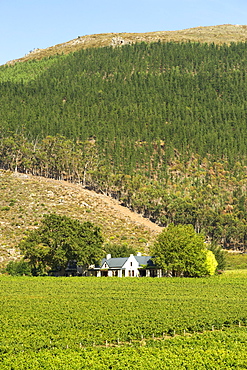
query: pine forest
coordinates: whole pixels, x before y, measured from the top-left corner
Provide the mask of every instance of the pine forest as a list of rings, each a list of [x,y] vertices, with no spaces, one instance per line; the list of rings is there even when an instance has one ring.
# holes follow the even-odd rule
[[[1,169],[71,181],[118,199],[122,204],[139,213],[161,226],[166,226],[170,224],[192,224],[196,231],[205,233],[209,241],[219,244],[223,247],[245,250],[247,245],[247,201],[246,197],[247,181],[247,128],[246,123],[247,101],[247,44],[243,42],[220,45],[190,42],[161,42],[147,43],[143,42],[119,47],[90,48],[65,55],[55,55],[48,58],[0,67],[0,165]]]

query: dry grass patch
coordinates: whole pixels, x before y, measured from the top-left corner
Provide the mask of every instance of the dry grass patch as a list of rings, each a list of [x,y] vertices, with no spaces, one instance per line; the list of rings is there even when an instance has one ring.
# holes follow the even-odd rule
[[[68,183],[64,181],[59,181],[1,171],[0,173],[0,266],[5,264],[8,260],[17,258],[19,254],[14,254],[13,249],[29,231],[38,227],[43,214],[55,212],[61,214],[84,221],[90,221],[101,227],[104,238],[106,243],[125,243],[136,248],[135,250],[148,251],[148,246],[154,239],[157,234],[161,229],[156,225],[136,214],[119,205],[117,201],[107,197],[82,188],[82,186]]]
[[[203,27],[199,27],[175,31],[162,31],[142,33],[110,33],[90,35],[80,36],[73,40],[43,49],[36,49],[22,58],[8,62],[8,64],[13,64],[16,62],[21,62],[34,59],[39,60],[45,57],[49,57],[53,55],[65,54],[92,47],[101,47],[113,45],[113,39],[118,38],[124,41],[124,43],[130,43],[147,42],[147,43],[160,41],[163,42],[189,42],[187,41],[196,42],[222,44],[229,44],[232,42],[245,42],[247,39],[247,25],[233,25],[227,24],[225,25]]]

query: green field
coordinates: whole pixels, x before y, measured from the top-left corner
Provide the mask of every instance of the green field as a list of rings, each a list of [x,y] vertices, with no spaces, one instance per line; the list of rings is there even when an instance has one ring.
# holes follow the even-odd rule
[[[247,355],[245,349],[247,342],[247,271],[232,271],[218,277],[198,279],[166,278],[159,279],[145,278],[124,278],[17,278],[1,276],[0,281],[1,304],[0,317],[0,370],[41,369],[133,369],[209,369],[246,368]]]

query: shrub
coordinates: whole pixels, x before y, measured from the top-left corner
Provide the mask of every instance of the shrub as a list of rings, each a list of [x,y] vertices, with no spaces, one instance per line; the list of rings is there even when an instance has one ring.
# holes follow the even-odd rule
[[[30,276],[31,274],[31,268],[29,264],[26,261],[22,260],[20,261],[10,261],[5,269],[8,274],[14,276],[21,276],[25,275]]]

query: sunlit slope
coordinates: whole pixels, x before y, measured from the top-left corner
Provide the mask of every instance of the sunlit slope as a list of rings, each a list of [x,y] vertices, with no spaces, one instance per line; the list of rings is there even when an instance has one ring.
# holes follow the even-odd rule
[[[16,256],[16,252],[13,248],[18,244],[28,231],[38,227],[43,214],[52,213],[54,212],[84,221],[90,221],[101,227],[102,232],[106,243],[125,244],[133,246],[137,250],[148,251],[148,245],[154,238],[157,233],[161,230],[158,226],[120,206],[117,202],[109,198],[84,189],[80,186],[67,183],[63,181],[48,180],[43,178],[30,176],[19,174],[6,173],[2,171],[0,176],[0,265]]]
[[[243,42],[247,40],[247,25],[233,25],[228,24],[224,25],[203,27],[199,27],[175,31],[162,31],[142,33],[113,33],[99,34],[80,36],[72,40],[43,49],[35,49],[30,53],[19,59],[8,62],[13,64],[17,61],[25,61],[35,59],[42,59],[42,58],[58,54],[66,54],[83,49],[93,47],[99,47],[120,45],[128,43],[145,42],[154,42],[158,41],[167,42],[171,41],[178,42],[190,41],[195,42],[203,42],[221,44],[226,43],[228,44],[232,42]]]

